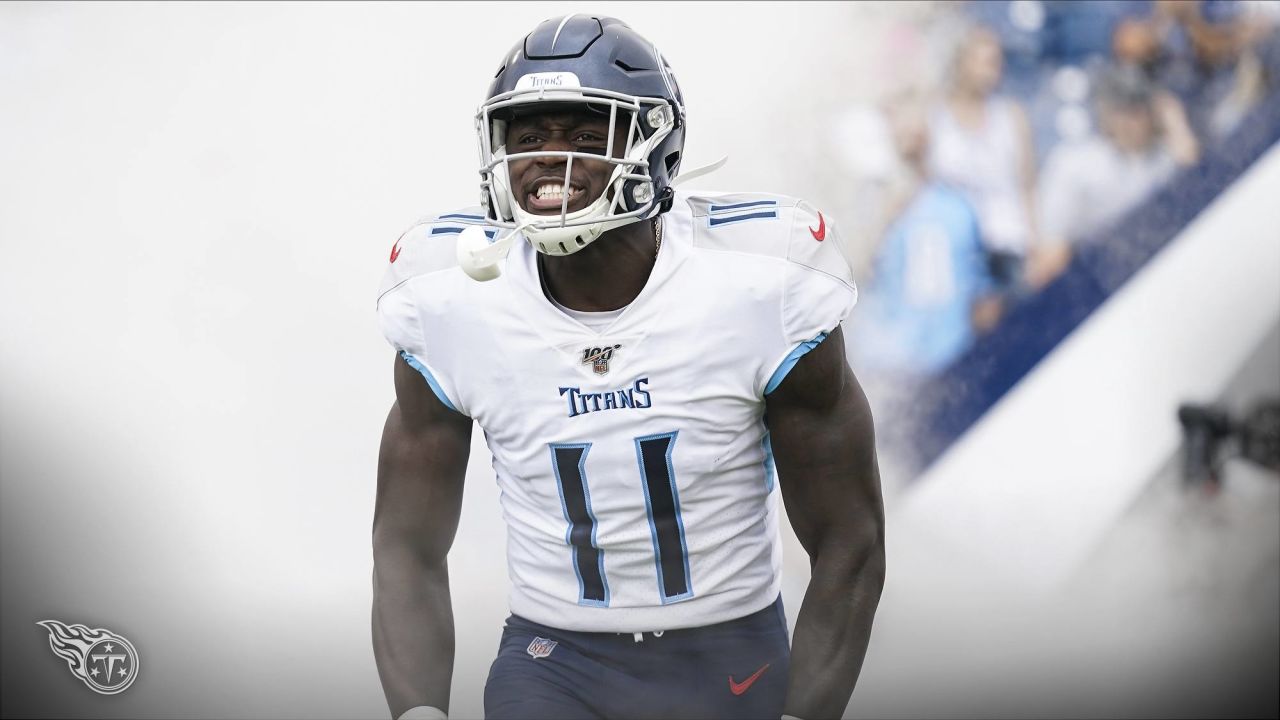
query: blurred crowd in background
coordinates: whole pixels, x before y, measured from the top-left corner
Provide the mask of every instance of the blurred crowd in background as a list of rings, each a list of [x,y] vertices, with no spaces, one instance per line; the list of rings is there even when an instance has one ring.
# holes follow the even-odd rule
[[[877,98],[841,119],[846,156],[861,152],[857,163],[847,164],[843,187],[852,194],[848,206],[861,221],[847,224],[862,296],[850,352],[858,374],[909,383],[940,373],[1001,321],[1010,307],[1049,285],[1068,268],[1075,249],[1106,240],[1108,227],[1141,205],[1182,171],[1193,171],[1207,148],[1226,142],[1250,109],[1280,87],[1280,2],[1226,1],[1016,0],[1009,2],[942,3],[898,21],[880,53],[893,70]],[[864,150],[878,146],[893,148],[892,156],[878,162]]]

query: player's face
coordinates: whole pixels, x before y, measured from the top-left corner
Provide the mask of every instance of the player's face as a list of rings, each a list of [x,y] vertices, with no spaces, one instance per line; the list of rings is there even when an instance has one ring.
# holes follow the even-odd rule
[[[564,197],[562,193],[568,192],[567,212],[572,212],[584,208],[606,190],[614,166],[610,163],[578,158],[574,160],[568,187],[564,187],[567,160],[563,157],[549,156],[512,160],[509,164],[513,192],[524,210],[532,214],[560,214]],[[541,151],[570,151],[605,155],[608,145],[609,117],[605,115],[587,112],[550,112],[528,115],[512,120],[507,129],[506,146],[508,154]],[[620,114],[615,128],[612,157],[622,157],[625,150],[625,140],[629,122],[624,122],[624,115]]]

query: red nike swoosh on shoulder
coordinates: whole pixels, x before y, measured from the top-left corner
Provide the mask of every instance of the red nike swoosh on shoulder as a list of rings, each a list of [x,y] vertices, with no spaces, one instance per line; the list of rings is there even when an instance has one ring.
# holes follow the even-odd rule
[[[809,229],[814,239],[820,242],[824,240],[826,231],[825,224],[825,219],[819,211],[818,214],[820,223],[818,228],[816,230],[810,227]]]
[[[741,695],[747,691],[751,686],[768,668],[770,664],[766,664],[741,683],[735,683],[731,675],[728,678],[730,690],[735,696]]]
[[[390,262],[392,263],[396,262],[401,250],[398,239],[391,251],[390,256]]]

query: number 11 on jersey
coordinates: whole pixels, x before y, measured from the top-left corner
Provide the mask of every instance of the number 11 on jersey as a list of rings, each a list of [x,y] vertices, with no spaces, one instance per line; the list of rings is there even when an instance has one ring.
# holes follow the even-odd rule
[[[634,438],[639,475],[654,547],[657,587],[661,602],[665,604],[693,597],[688,556],[671,456],[679,431],[674,431]],[[591,509],[586,463],[591,443],[558,443],[550,445],[554,472],[567,524],[566,541],[572,548],[574,569],[579,582],[579,604],[608,607],[610,594],[604,567],[604,555],[596,540],[597,521]]]

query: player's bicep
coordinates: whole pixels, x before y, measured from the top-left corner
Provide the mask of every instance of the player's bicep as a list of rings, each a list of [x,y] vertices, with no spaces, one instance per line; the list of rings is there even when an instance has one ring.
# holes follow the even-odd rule
[[[846,360],[842,332],[838,327],[820,345],[800,359],[776,390],[766,398],[766,410],[783,499],[797,536],[811,554],[824,542],[837,537],[846,543],[856,538],[870,542],[877,540],[882,532],[883,514],[872,417],[867,399]]]
[[[800,358],[772,392],[766,395],[766,409],[771,418],[776,414],[819,415],[831,412],[841,395],[845,379],[844,372],[847,366],[842,328],[838,326],[819,343]]]
[[[374,527],[375,553],[404,552],[440,558],[447,553],[457,527],[472,427],[471,419],[445,406],[428,385],[424,377],[397,355],[394,372],[397,399],[387,418],[380,448]]]

